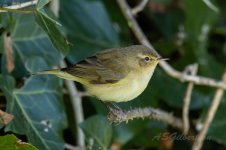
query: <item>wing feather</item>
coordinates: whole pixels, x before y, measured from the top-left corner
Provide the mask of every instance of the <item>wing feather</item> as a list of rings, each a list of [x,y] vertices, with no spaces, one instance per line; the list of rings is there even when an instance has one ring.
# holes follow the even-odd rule
[[[97,84],[115,83],[124,78],[128,73],[128,69],[125,67],[121,65],[123,57],[121,53],[118,52],[118,49],[110,49],[105,51],[97,53],[96,55],[87,58],[70,67],[61,69],[61,71],[67,72],[68,73],[74,76],[82,78],[88,80],[90,83]]]

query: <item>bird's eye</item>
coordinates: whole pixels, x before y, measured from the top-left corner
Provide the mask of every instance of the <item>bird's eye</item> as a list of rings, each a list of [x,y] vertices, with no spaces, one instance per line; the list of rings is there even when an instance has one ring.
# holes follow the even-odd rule
[[[148,62],[149,60],[150,62],[150,58],[149,57],[145,57],[144,60]]]

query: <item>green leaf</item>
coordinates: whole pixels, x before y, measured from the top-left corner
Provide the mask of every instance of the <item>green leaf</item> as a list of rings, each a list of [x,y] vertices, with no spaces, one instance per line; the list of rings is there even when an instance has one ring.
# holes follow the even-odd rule
[[[220,104],[216,114],[213,121],[210,126],[208,130],[207,138],[212,139],[214,140],[224,142],[222,143],[226,144],[226,133],[225,135],[226,127],[226,122],[225,118],[226,112],[225,108],[226,106],[226,97],[225,95],[221,101],[221,104]],[[202,115],[205,117],[206,117],[206,115]]]
[[[167,128],[167,124],[166,126],[164,123],[156,121],[147,121],[147,122],[143,128],[141,128],[142,124],[141,123],[139,124],[138,122],[137,126],[134,126],[134,129],[127,128],[127,130],[125,127],[125,130],[121,130],[121,134],[125,136],[127,135],[125,131],[133,132],[138,130],[139,128],[140,130],[134,137],[133,135],[133,139],[130,140],[123,149],[132,149],[132,148],[135,144],[137,147],[141,147],[145,149],[145,148],[147,149],[151,147],[157,147],[160,143],[161,145],[161,135],[165,133]],[[132,133],[128,134],[129,135]],[[125,145],[124,143],[123,145]]]
[[[151,18],[154,22],[159,30],[160,30],[161,34],[163,34],[163,38],[164,36],[166,40],[170,40],[175,37],[176,32],[178,31],[178,27],[183,21],[183,12],[179,9],[168,10],[164,13],[153,13],[151,9],[147,11],[147,17]],[[149,36],[154,36],[152,35],[151,35]]]
[[[44,58],[50,66],[59,64],[59,63],[63,58],[63,56],[52,46],[51,42],[48,38],[48,37],[42,30],[35,22],[33,16],[21,15],[17,15],[15,16],[16,20],[16,24],[14,29],[12,33],[12,37],[14,42],[13,44],[13,48],[18,52],[24,62],[26,62],[30,57],[37,56]]]
[[[85,133],[87,137],[87,139],[92,138],[103,150],[107,150],[111,141],[112,135],[112,128],[108,121],[107,121],[106,117],[98,115],[97,115],[89,118],[80,124],[80,126]]]
[[[24,65],[27,60],[33,57],[41,57],[46,60],[47,64],[49,67],[46,69],[50,69],[53,65],[57,66],[62,59],[63,59],[63,55],[59,52],[52,46],[51,42],[48,37],[35,21],[33,15],[16,14],[13,16],[15,20],[15,26],[11,32],[11,36],[13,40],[13,45],[15,68],[13,73],[17,76],[22,77],[25,75],[27,75],[26,70]],[[6,64],[5,66],[6,61],[4,61],[4,56],[3,59],[2,68],[3,72],[7,72],[5,68]]]
[[[47,15],[43,9],[35,11],[35,15],[36,21],[40,26],[48,35],[51,41],[55,47],[57,49],[61,52],[66,55],[68,52],[69,47],[67,42],[65,38],[61,33],[56,26],[57,25],[61,25],[58,22],[52,19]]]
[[[102,4],[103,3],[111,21],[118,34],[120,37],[120,45],[124,45],[129,46],[127,45],[132,45],[131,32],[127,22],[117,2],[118,1],[101,0]]]
[[[225,41],[223,48],[223,53],[225,57],[226,55],[226,43]]]
[[[127,123],[122,123],[116,126],[114,126],[114,141],[118,141],[120,144],[124,145],[134,138],[147,126],[148,122],[148,120],[147,120],[135,119],[137,120],[129,121],[128,125]]]
[[[208,76],[216,78],[220,78],[221,75],[223,71],[223,66],[218,63],[214,58],[213,56],[209,54],[208,49],[208,43],[209,33],[213,27],[213,26],[216,22],[219,15],[218,13],[214,11],[206,5],[203,1],[197,0],[186,0],[184,1],[185,5],[185,16],[186,18],[185,23],[186,41],[188,45],[191,45],[189,47],[185,47],[184,51],[185,55],[186,58],[180,58],[183,59],[192,59],[187,56],[189,56],[194,55],[199,65],[199,73],[202,75]],[[214,72],[213,73],[212,68],[214,68]]]
[[[1,13],[0,16],[0,26],[2,29],[0,30],[11,31],[12,27],[13,28],[15,24],[15,19],[13,18],[11,13]]]
[[[1,36],[0,39],[0,54],[2,54],[4,49],[3,40],[3,36]]]
[[[31,145],[31,144],[23,142],[16,137],[17,136],[11,135],[7,135],[3,136],[0,136],[0,149],[3,150],[38,150],[38,149]]]
[[[112,22],[110,20],[104,6],[101,1],[77,0],[69,0],[65,1],[62,1],[60,7],[60,19],[66,29],[68,34],[69,40],[73,45],[70,50],[68,57],[71,62],[75,62],[91,55],[97,51],[102,50],[108,48],[115,47],[119,45],[119,37],[118,33],[114,27]]]
[[[47,0],[38,0],[37,6],[36,7],[37,9],[41,9],[47,4],[51,1]]]
[[[216,20],[218,15],[218,13],[217,13],[208,7],[203,1],[198,0],[186,0],[184,1],[185,7],[185,18],[186,16],[185,25],[185,29],[188,35],[187,35],[190,40],[194,41],[198,41],[200,37],[202,30],[203,26],[205,25],[209,25],[210,28]],[[200,15],[197,15],[198,14]]]
[[[7,112],[8,112],[14,115],[14,119],[11,123],[6,126],[6,131],[11,131],[20,134],[24,134],[28,137],[28,141],[40,149],[50,150],[51,149],[63,149],[64,143],[61,137],[62,131],[66,126],[66,118],[65,116],[62,98],[62,90],[62,80],[56,77],[45,75],[47,76],[32,76],[26,80],[24,86],[19,89],[15,89],[15,82],[13,78],[9,76],[0,76],[1,88],[6,96],[7,100]],[[26,67],[30,70],[47,69],[47,64],[43,59],[39,57],[27,59]]]

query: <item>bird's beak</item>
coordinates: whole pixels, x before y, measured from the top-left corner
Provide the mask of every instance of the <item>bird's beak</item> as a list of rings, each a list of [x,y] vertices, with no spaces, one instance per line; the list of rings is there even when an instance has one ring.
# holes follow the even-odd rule
[[[157,57],[157,60],[161,61],[165,61],[170,59],[168,58],[163,58],[159,57],[158,59]]]

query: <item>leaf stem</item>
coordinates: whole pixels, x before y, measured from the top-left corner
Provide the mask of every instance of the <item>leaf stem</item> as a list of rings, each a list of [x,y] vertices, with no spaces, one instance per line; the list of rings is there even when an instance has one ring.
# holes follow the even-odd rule
[[[10,12],[23,13],[32,13],[35,11],[33,10],[22,10],[14,9],[4,8],[0,8],[0,12]]]

